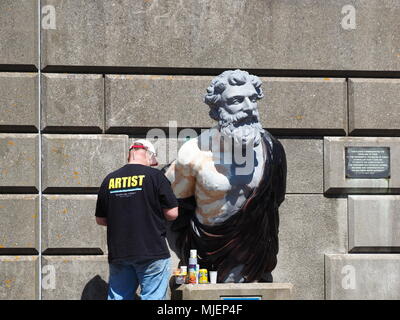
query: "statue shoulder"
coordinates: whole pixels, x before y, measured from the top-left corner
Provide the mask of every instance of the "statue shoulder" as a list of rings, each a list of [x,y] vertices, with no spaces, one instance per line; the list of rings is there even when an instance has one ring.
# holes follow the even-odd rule
[[[178,152],[177,160],[177,164],[183,166],[188,166],[192,163],[193,163],[195,159],[199,157],[201,153],[201,151],[198,146],[198,140],[196,137],[185,142],[181,147]]]

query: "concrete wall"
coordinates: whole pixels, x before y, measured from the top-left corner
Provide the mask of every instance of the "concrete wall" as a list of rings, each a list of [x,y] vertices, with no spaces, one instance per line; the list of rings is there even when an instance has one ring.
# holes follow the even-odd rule
[[[399,298],[399,278],[392,274],[398,270],[400,246],[399,189],[400,175],[396,157],[400,144],[400,19],[400,2],[391,0],[232,0],[156,0],[146,1],[2,0],[0,6],[0,216],[0,299],[104,299],[108,276],[104,229],[95,225],[93,219],[97,188],[106,174],[124,163],[129,142],[153,129],[154,141],[161,157],[160,167],[173,160],[179,147],[190,133],[181,128],[201,129],[213,125],[202,98],[212,77],[229,68],[245,69],[262,77],[265,97],[259,104],[263,126],[277,136],[285,147],[288,161],[288,183],[286,200],[281,207],[280,248],[277,266],[273,273],[275,281],[293,283],[293,299]],[[390,146],[393,160],[390,179],[347,181],[343,175],[345,146]],[[348,16],[355,13],[355,25]],[[175,266],[179,262],[172,251]],[[175,140],[174,129],[180,136]]]

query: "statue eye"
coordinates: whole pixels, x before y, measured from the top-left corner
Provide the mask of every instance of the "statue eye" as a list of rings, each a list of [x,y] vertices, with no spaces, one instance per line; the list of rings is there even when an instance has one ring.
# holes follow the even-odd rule
[[[244,98],[243,96],[236,96],[229,99],[229,104],[238,104],[243,102]]]

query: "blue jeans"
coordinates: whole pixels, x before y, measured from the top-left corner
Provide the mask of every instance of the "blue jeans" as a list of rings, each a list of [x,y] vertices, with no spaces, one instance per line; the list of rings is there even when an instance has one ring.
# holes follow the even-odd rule
[[[108,300],[133,300],[136,291],[139,285],[141,286],[141,300],[165,300],[167,290],[170,276],[170,258],[165,259],[153,260],[145,259],[128,259],[122,262],[114,263],[109,263],[110,271],[108,295]]]

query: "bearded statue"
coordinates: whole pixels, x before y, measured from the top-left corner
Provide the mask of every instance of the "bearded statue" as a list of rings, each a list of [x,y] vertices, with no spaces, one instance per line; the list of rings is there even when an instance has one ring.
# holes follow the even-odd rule
[[[190,249],[197,249],[200,267],[218,271],[218,282],[272,282],[271,272],[277,264],[279,219],[278,208],[285,198],[286,180],[286,156],[281,143],[265,130],[260,123],[257,101],[263,98],[262,83],[258,77],[241,70],[228,70],[214,78],[207,90],[204,101],[210,107],[209,116],[218,122],[216,126],[202,132],[198,137],[185,142],[179,150],[177,159],[166,169],[166,174],[179,201],[179,216],[172,226],[172,230],[177,233],[177,242],[178,256],[184,261],[188,261]]]

